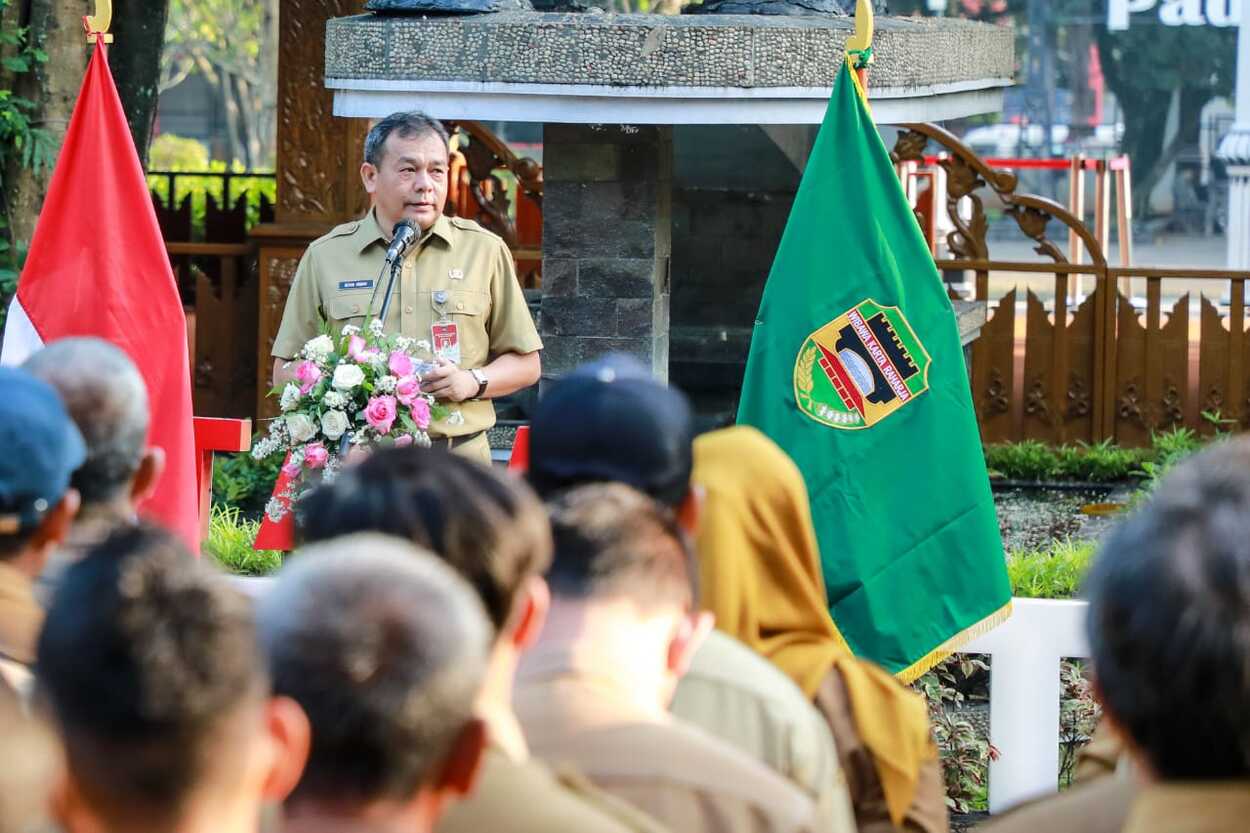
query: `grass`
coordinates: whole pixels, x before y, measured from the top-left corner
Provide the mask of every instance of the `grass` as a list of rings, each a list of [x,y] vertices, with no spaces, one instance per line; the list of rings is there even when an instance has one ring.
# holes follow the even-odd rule
[[[237,507],[214,504],[211,511],[208,539],[202,544],[204,553],[212,557],[224,570],[235,575],[252,576],[267,575],[277,570],[282,564],[283,553],[275,550],[254,550],[253,545],[261,522],[247,519]]]
[[[1094,542],[1084,541],[1078,542],[1062,541],[1056,543],[1048,550],[1012,552],[1007,559],[1007,569],[1013,596],[1027,598],[1054,599],[1070,599],[1076,596],[1095,553]]]

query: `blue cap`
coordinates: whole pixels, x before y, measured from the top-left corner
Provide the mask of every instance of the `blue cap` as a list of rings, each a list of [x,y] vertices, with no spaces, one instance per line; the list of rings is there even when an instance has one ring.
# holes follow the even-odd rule
[[[86,451],[82,437],[53,387],[22,369],[0,366],[0,535],[12,535],[31,530],[41,522],[45,512],[59,503],[69,487],[71,474],[85,461]]]
[[[688,491],[693,461],[694,418],[685,395],[656,381],[639,361],[617,353],[578,367],[557,383],[539,402],[532,416],[528,478],[538,492],[545,496],[559,490],[590,482],[621,482],[633,487],[670,506],[678,506]]]

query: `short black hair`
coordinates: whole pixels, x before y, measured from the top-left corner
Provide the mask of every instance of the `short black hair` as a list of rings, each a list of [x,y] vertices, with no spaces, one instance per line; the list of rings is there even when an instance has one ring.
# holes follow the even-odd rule
[[[368,132],[364,144],[363,153],[364,161],[376,167],[380,166],[384,157],[385,143],[393,132],[402,138],[412,138],[428,133],[437,136],[446,147],[450,141],[448,132],[441,122],[419,111],[403,111],[390,114],[374,124]]]
[[[502,629],[511,613],[517,595],[528,577],[544,572],[550,563],[552,548],[550,530],[543,505],[522,480],[442,450],[413,447],[379,450],[357,466],[343,471],[333,484],[319,489],[298,503],[297,515],[302,539],[310,542],[326,540],[356,532],[378,532],[402,537],[440,556],[469,581],[481,599],[496,630]]]
[[[1242,779],[1250,774],[1250,439],[1224,442],[1183,462],[1167,475],[1147,502],[1109,536],[1091,569],[1086,588],[1090,603],[1088,629],[1095,672],[1106,709],[1164,780]],[[1197,703],[1201,713],[1194,721],[1176,718],[1191,711]]]
[[[310,545],[292,556],[258,606],[260,632],[269,660],[275,694],[292,697],[305,710],[312,728],[312,747],[303,777],[288,801],[332,801],[363,805],[378,800],[408,800],[433,777],[471,718],[490,648],[490,629],[480,602],[468,584],[438,558],[398,538],[374,534],[360,534]]]
[[[37,648],[36,674],[39,696],[46,698],[64,738],[70,768],[88,795],[105,805],[164,817],[178,812],[182,802],[207,771],[218,749],[216,730],[246,702],[260,702],[267,690],[267,679],[248,599],[199,562],[168,532],[144,524],[119,528],[66,572],[52,602]]]
[[[630,596],[642,606],[672,603],[690,606],[697,600],[698,573],[691,544],[669,508],[633,488],[617,483],[586,484],[559,494],[548,502],[556,554],[547,578],[555,594],[575,598]]]

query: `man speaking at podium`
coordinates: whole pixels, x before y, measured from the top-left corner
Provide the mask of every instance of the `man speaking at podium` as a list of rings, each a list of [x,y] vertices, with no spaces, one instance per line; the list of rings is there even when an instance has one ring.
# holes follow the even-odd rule
[[[306,342],[320,334],[322,319],[329,321],[336,335],[347,324],[363,327],[380,312],[388,286],[388,258],[399,262],[385,324],[387,332],[430,342],[438,367],[423,375],[422,388],[452,407],[453,416],[429,426],[432,442],[490,464],[490,449],[485,431],[496,422],[492,399],[527,387],[539,380],[541,342],[516,277],[511,253],[502,239],[470,220],[443,216],[449,185],[449,137],[441,123],[417,112],[398,112],[372,126],[365,141],[361,177],[373,205],[365,218],[340,225],[310,244],[299,264],[273,346],[275,387],[294,379],[293,360]],[[406,220],[413,224],[415,235],[396,225]]]

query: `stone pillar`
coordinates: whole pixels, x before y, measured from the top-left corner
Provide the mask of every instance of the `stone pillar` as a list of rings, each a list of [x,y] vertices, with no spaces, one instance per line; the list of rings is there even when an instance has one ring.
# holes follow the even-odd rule
[[[1228,269],[1250,269],[1250,0],[1242,2],[1242,16],[1238,38],[1237,73],[1234,126],[1221,142],[1216,154],[1226,165],[1229,178],[1229,220],[1226,232],[1228,239]]]
[[[543,358],[543,385],[583,362],[613,351],[635,354],[661,381],[668,379],[671,224],[672,130],[665,126],[584,125],[544,125],[543,290],[540,330],[545,346]]]

